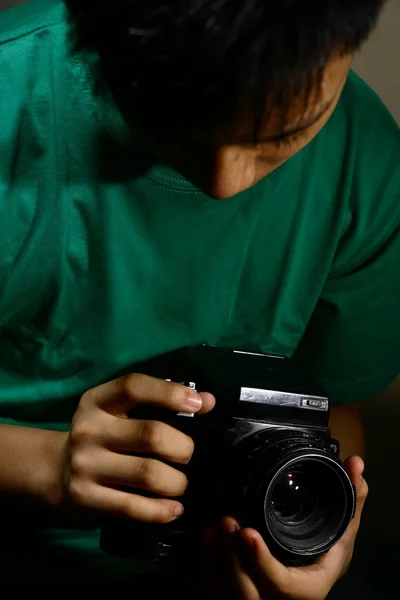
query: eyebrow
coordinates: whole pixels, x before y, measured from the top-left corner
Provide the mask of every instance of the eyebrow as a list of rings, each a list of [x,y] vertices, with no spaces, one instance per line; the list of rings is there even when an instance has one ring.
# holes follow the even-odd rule
[[[322,118],[329,110],[334,102],[335,98],[324,104],[317,114],[313,115],[299,125],[291,129],[282,132],[274,136],[269,136],[260,138],[256,142],[252,141],[240,141],[239,144],[245,146],[252,146],[260,144],[278,141],[291,137],[308,129]]]

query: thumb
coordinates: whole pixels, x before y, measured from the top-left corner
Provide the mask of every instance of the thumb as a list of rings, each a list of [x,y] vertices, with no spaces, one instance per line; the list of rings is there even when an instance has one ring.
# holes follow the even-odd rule
[[[345,461],[344,466],[356,490],[356,501],[357,503],[355,515],[342,538],[328,553],[319,557],[312,567],[305,568],[312,571],[317,568],[323,576],[324,580],[331,586],[347,571],[353,555],[355,541],[360,525],[362,512],[368,493],[368,486],[363,476],[364,468],[364,462],[359,456],[352,456]]]
[[[361,514],[368,494],[368,486],[363,476],[364,470],[364,461],[358,456],[352,456],[346,460],[344,466],[356,490],[357,498],[356,523],[361,518]]]
[[[365,467],[364,462],[361,457],[354,455],[346,459],[344,466],[351,479],[356,486],[363,475],[364,469]]]

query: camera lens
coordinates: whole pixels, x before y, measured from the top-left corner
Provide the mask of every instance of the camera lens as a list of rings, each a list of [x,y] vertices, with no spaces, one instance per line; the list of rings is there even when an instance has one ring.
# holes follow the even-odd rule
[[[310,478],[307,474],[298,470],[293,470],[292,472],[283,474],[277,481],[271,495],[271,510],[276,519],[283,524],[302,524],[311,518],[317,509],[319,501],[319,493],[314,478]]]
[[[266,526],[275,542],[283,549],[295,554],[315,554],[327,551],[343,534],[352,516],[354,498],[349,481],[345,472],[336,462],[323,456],[309,455],[288,462],[279,468],[269,483],[264,500],[264,513]]]

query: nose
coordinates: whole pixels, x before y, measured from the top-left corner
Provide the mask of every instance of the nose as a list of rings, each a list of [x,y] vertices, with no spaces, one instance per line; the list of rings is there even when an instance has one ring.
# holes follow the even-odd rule
[[[240,147],[232,146],[220,148],[215,152],[209,188],[209,194],[218,199],[226,199],[236,195],[252,186],[255,182],[256,172],[256,157],[252,151]]]

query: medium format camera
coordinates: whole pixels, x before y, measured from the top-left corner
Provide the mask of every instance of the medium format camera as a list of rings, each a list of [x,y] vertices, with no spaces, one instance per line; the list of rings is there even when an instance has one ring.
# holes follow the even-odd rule
[[[354,516],[356,504],[355,489],[339,458],[339,443],[332,439],[328,426],[329,416],[329,399],[290,359],[216,347],[201,347],[176,351],[139,366],[135,370],[149,375],[182,383],[195,389],[213,393],[216,399],[216,407],[206,415],[175,414],[149,409],[134,409],[132,417],[162,420],[190,435],[195,440],[195,450],[190,464],[183,468],[189,479],[188,489],[182,500],[186,513],[179,519],[166,525],[140,523],[114,518],[103,523],[100,546],[107,554],[159,562],[195,554],[201,546],[200,537],[205,527],[219,522],[223,516],[231,515],[237,517],[243,527],[252,527],[262,535],[272,553],[285,565],[307,565],[325,553],[339,541]]]

